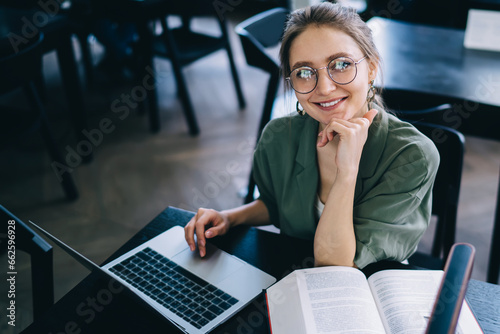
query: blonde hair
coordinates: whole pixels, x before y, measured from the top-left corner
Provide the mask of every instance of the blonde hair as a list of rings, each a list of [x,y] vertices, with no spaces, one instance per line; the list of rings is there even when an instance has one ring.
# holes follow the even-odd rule
[[[345,33],[353,39],[364,53],[368,61],[378,65],[378,72],[381,73],[381,57],[374,43],[371,30],[356,12],[353,8],[346,7],[328,2],[322,2],[322,3],[296,10],[290,14],[285,26],[280,51],[281,71],[284,79],[290,72],[289,54],[291,46],[296,37],[306,30],[309,26],[314,25],[318,27],[325,26],[336,29]],[[375,95],[374,102],[383,107],[383,101],[378,91]],[[285,87],[289,86],[285,79]]]

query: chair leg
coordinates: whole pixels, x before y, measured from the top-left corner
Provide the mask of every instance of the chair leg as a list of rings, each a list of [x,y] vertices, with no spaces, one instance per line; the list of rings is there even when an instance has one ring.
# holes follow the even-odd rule
[[[89,34],[88,34],[84,32],[77,34],[77,35],[81,49],[82,54],[82,58],[84,66],[87,84],[94,82],[94,74],[93,67],[92,54],[91,50],[89,46],[88,38]]]
[[[246,106],[246,102],[242,90],[240,82],[238,73],[236,68],[232,51],[226,26],[224,21],[219,21],[223,37],[226,41],[225,46],[228,56],[232,75],[240,109],[244,109]]]
[[[199,134],[199,129],[194,111],[189,95],[186,83],[182,73],[182,67],[180,62],[177,56],[176,48],[173,35],[167,24],[167,18],[161,19],[161,22],[163,31],[162,35],[166,44],[169,54],[177,84],[178,93],[181,99],[183,106],[184,112],[188,125],[190,134],[194,136]]]
[[[141,80],[147,77],[150,77],[150,81],[154,83],[150,89],[147,89],[147,102],[149,113],[150,129],[154,134],[160,130],[160,121],[158,100],[157,91],[157,81],[155,75],[153,60],[153,38],[152,33],[149,29],[147,21],[137,24],[137,28],[139,36],[139,46],[138,48],[141,52],[141,64],[139,72],[142,76]],[[144,106],[141,102],[141,107],[145,107]]]
[[[490,252],[489,257],[489,261],[487,277],[487,282],[495,284],[499,284],[500,264],[500,179],[499,184],[497,195],[496,213],[495,218],[492,237]]]
[[[64,165],[64,161],[53,136],[42,104],[33,82],[32,82],[27,86],[25,88],[25,92],[28,98],[28,101],[32,109],[40,115],[41,123],[41,133],[49,151],[49,155],[54,162]],[[68,172],[63,172],[60,177],[61,183],[67,199],[72,200],[76,199],[78,196],[78,192],[71,176]]]
[[[64,36],[61,36],[59,45],[57,49],[57,55],[61,73],[66,92],[67,100],[73,125],[75,130],[78,142],[87,140],[83,132],[87,126],[87,117],[86,113],[83,93],[83,89],[81,84],[72,43],[71,35],[69,33]],[[82,157],[82,161],[87,163],[93,160],[93,152],[91,152]]]

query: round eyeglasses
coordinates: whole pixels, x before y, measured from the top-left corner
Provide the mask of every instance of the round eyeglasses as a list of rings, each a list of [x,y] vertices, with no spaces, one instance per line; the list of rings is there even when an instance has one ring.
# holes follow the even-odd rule
[[[366,56],[355,62],[351,57],[339,57],[330,61],[327,66],[315,69],[309,66],[302,66],[291,71],[289,77],[285,78],[296,92],[302,94],[306,94],[311,92],[316,88],[318,80],[318,71],[322,69],[326,69],[331,80],[340,85],[345,85],[351,83],[356,78],[357,72],[357,65],[366,58]]]

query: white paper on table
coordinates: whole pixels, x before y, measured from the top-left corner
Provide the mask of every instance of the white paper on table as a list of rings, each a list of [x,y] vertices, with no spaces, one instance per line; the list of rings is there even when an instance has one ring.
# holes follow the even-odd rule
[[[500,51],[500,11],[481,10],[475,9],[469,9],[468,18],[465,33],[464,44],[465,48],[494,51]]]

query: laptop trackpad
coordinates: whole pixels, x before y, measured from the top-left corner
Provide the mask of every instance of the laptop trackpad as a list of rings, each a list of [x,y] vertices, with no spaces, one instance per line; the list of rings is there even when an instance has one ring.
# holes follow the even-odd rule
[[[243,264],[242,262],[229,254],[224,252],[210,244],[207,244],[207,253],[205,257],[201,258],[198,251],[192,251],[188,248],[174,256],[172,260],[186,269],[192,272],[201,278],[211,283],[217,283],[223,280],[232,273],[238,270]]]

